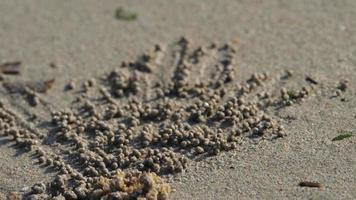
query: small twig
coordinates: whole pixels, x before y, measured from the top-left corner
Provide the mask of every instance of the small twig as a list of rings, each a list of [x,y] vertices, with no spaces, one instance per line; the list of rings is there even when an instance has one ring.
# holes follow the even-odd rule
[[[316,85],[318,84],[318,82],[315,78],[308,76],[307,75],[305,79],[308,83],[309,82]]]
[[[322,185],[318,182],[303,181],[299,183],[299,186],[302,187],[315,187],[320,188],[321,186]]]

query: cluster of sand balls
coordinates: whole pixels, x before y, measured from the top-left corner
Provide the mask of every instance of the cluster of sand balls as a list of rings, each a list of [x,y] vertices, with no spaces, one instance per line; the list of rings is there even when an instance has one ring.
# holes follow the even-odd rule
[[[26,128],[20,128],[19,120],[18,116],[0,105],[0,132],[2,137],[9,137],[14,140],[18,148],[25,148],[35,153],[38,158],[39,164],[56,169],[59,173],[50,184],[38,183],[32,186],[31,191],[25,198],[33,200],[54,199],[58,200],[73,199],[101,199],[105,200],[118,199],[169,199],[170,187],[158,176],[154,173],[144,173],[136,170],[132,170],[128,172],[124,172],[118,169],[115,174],[105,174],[96,172],[94,167],[87,168],[83,171],[93,170],[92,175],[84,176],[76,170],[71,167],[71,165],[65,163],[61,157],[54,155],[43,150],[39,144],[40,139],[43,137],[31,132]],[[105,166],[104,162],[99,162],[98,166]],[[19,198],[15,196],[13,198]]]
[[[28,150],[34,150],[39,144],[40,139],[43,138],[43,135],[35,130],[32,129],[28,127],[24,128],[18,128],[20,127],[18,123],[19,120],[16,114],[15,114],[9,110],[3,107],[2,103],[0,101],[0,136],[5,137],[10,137],[15,143],[17,147],[21,148],[25,148]]]
[[[162,179],[154,173],[142,173],[138,171],[127,173],[122,172],[118,170],[117,174],[110,179],[104,177],[100,177],[96,184],[96,188],[93,192],[93,196],[101,197],[103,199],[128,199],[132,198],[141,199],[157,199],[161,200],[169,198],[170,190],[170,186],[162,181]],[[129,196],[136,193],[140,195]]]
[[[88,183],[86,181],[80,181],[74,182],[69,176],[63,175],[59,175],[48,186],[42,183],[35,184],[32,189],[29,199],[53,199],[57,200],[76,199],[89,199],[93,200],[100,199],[104,200],[131,199],[163,200],[169,198],[170,190],[170,186],[164,182],[161,178],[154,173],[143,173],[138,171],[124,172],[118,170],[116,174],[109,177],[100,176],[95,178],[92,183],[89,183],[91,187],[89,191],[87,187]],[[77,186],[72,189],[68,189],[68,184],[76,184]]]
[[[190,160],[206,156],[215,155],[222,151],[227,151],[237,148],[240,140],[245,136],[252,139],[267,138],[279,138],[285,135],[284,128],[272,117],[268,114],[268,108],[286,106],[303,101],[312,91],[306,87],[293,91],[282,88],[277,88],[280,92],[267,91],[265,87],[274,77],[267,73],[257,73],[243,81],[236,80],[234,58],[236,51],[230,43],[218,47],[215,43],[205,47],[193,48],[189,40],[183,38],[172,47],[169,53],[159,45],[133,62],[123,62],[119,68],[96,80],[92,79],[85,82],[77,99],[73,104],[72,109],[52,112],[51,127],[46,134],[32,134],[25,130],[13,130],[16,120],[5,112],[0,112],[0,130],[6,135],[12,135],[17,143],[27,146],[36,152],[40,164],[57,169],[58,175],[54,181],[46,185],[41,183],[33,186],[28,199],[130,199],[134,198],[151,199],[168,199],[170,190],[157,175],[163,176],[181,172],[186,168]],[[161,70],[166,70],[172,65],[171,76],[162,77]],[[45,147],[49,140],[56,147],[50,146],[52,152]],[[172,59],[164,59],[165,54]]]

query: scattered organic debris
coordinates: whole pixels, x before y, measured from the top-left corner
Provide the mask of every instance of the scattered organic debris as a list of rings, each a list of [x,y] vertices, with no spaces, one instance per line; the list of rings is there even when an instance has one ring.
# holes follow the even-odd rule
[[[116,9],[115,14],[115,18],[119,20],[132,21],[137,19],[137,14],[131,11],[128,11],[122,7],[120,7]]]
[[[321,186],[322,185],[318,182],[303,181],[299,183],[299,186],[302,187],[313,187],[320,188]]]
[[[1,74],[12,75],[19,75],[20,73],[20,69],[21,61],[15,61],[13,62],[7,62],[0,64],[0,74],[3,73]]]
[[[332,141],[338,141],[348,138],[352,137],[354,135],[351,133],[344,133],[346,134],[342,134],[337,136],[332,139]]]
[[[305,80],[311,83],[312,84],[313,84],[317,85],[318,83],[318,82],[315,78],[310,76],[306,76],[306,79]]]

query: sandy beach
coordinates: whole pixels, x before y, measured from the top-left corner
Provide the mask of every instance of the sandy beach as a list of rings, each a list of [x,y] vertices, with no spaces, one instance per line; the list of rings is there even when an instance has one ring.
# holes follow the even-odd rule
[[[166,186],[170,188],[169,199],[356,199],[356,98],[356,2],[351,0],[333,1],[234,0],[190,0],[118,1],[110,0],[103,2],[91,0],[60,1],[32,0],[0,0],[0,66],[19,61],[20,73],[0,71],[0,199],[6,199],[11,194],[24,198],[50,199],[59,196],[68,199],[95,199],[93,192],[101,176],[114,181],[116,171],[141,170],[144,174],[130,176],[149,177],[156,180],[151,189],[156,191],[159,198],[165,199]],[[60,173],[68,174],[79,183],[84,182],[86,194],[80,198],[80,191],[68,186],[62,190],[53,187],[53,182]],[[34,184],[45,184],[46,190],[34,192]],[[124,17],[117,16],[118,7],[125,11]],[[301,187],[301,182],[312,182],[311,186]],[[113,193],[100,188],[114,200]],[[146,171],[158,174],[157,178],[149,173],[145,175]],[[341,135],[351,135],[344,138],[334,139]],[[102,168],[93,163],[103,162]],[[51,158],[50,166],[44,164]],[[123,18],[131,14],[136,17]],[[145,185],[139,177],[139,183]]]

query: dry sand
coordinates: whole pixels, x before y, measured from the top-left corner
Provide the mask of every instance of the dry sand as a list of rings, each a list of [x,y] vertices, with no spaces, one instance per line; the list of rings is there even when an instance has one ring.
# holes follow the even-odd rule
[[[132,59],[157,43],[171,44],[183,35],[192,39],[194,43],[206,45],[214,41],[220,43],[239,40],[236,56],[237,81],[245,81],[252,73],[266,71],[273,75],[284,69],[294,70],[295,74],[292,84],[297,86],[305,84],[304,76],[308,74],[317,77],[321,88],[318,94],[302,103],[278,110],[272,113],[286,129],[287,137],[272,141],[260,140],[257,144],[248,139],[244,139],[237,149],[198,161],[191,161],[187,169],[174,177],[170,184],[174,190],[172,199],[352,199],[356,198],[356,154],[355,137],[332,142],[332,138],[344,132],[351,132],[355,134],[355,86],[353,82],[356,76],[356,29],[356,1],[221,1],[217,2],[213,1],[104,1],[29,1],[1,0],[0,5],[0,62],[19,60],[24,64],[21,76],[5,77],[17,81],[56,78],[55,86],[43,97],[57,109],[69,108],[75,95],[62,91],[65,85],[72,78],[79,82],[90,77],[99,77],[119,66],[121,61]],[[39,180],[50,181],[55,173],[39,166],[29,153],[24,153],[14,147],[4,138],[0,140],[0,200],[10,191],[19,191],[25,187],[30,187]],[[49,115],[48,110],[32,107],[20,97],[10,97],[5,89],[1,88],[0,98],[15,112],[26,117],[28,113],[34,113],[45,119]],[[137,13],[139,18],[135,21],[121,21],[114,18],[115,9],[122,6]],[[350,82],[347,90],[343,95],[346,101],[335,98],[330,99],[338,82],[347,78]],[[297,183],[304,180],[321,182],[322,188],[300,188]],[[276,83],[272,87],[282,87],[284,83]],[[49,67],[50,63],[55,63],[55,68]]]

